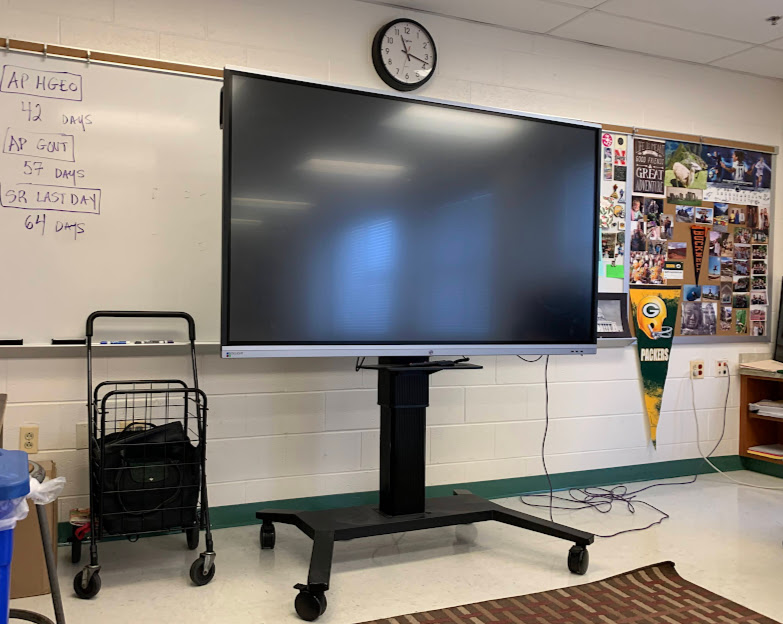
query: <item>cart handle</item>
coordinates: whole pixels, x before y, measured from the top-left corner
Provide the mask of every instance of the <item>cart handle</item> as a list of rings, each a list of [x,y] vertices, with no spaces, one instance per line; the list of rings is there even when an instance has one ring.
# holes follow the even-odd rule
[[[93,328],[95,319],[102,317],[121,318],[182,318],[188,322],[189,341],[195,341],[195,324],[193,318],[189,313],[176,311],[97,311],[89,314],[86,324],[86,336],[91,339],[94,333]]]

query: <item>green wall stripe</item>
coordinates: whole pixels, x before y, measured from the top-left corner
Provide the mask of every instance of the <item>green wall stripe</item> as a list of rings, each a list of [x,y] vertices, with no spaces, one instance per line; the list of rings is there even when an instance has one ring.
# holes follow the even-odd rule
[[[687,459],[591,470],[551,474],[553,488],[557,490],[579,487],[596,487],[633,482],[664,479],[711,473],[713,469],[701,459]],[[262,508],[317,510],[375,504],[379,501],[377,491],[373,491],[256,502],[210,508],[210,517],[213,528],[218,529],[259,523],[254,513]],[[474,494],[487,498],[502,498],[549,491],[545,475],[531,476],[426,487],[427,497],[450,496],[454,489],[470,489]],[[759,460],[735,456],[713,457],[713,463],[723,471],[732,471],[745,469],[783,477],[783,467]],[[61,544],[66,542],[72,531],[67,522],[60,522],[58,528],[58,537]]]
[[[781,478],[783,478],[783,465],[770,462],[754,458],[742,457],[741,459],[744,469],[769,475]]]

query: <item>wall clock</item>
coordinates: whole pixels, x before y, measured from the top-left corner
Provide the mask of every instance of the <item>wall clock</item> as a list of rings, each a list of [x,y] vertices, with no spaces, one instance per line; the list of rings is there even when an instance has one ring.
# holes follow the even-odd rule
[[[408,19],[399,19],[382,26],[375,36],[372,46],[372,56],[374,67],[383,81],[390,86],[401,91],[411,91],[423,85],[432,78],[437,62],[437,53],[433,39],[429,32],[418,22]]]

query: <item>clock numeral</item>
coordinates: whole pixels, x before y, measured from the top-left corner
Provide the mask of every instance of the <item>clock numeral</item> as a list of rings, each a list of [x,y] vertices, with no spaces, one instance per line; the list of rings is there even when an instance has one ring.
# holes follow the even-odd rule
[[[392,64],[392,60],[390,57],[388,60],[388,64],[390,65]]]
[[[393,44],[393,37],[387,37],[387,43],[392,44]]]
[[[428,60],[429,59],[429,55],[427,54],[423,55],[425,56],[425,60]],[[388,48],[387,51],[388,53]]]
[[[395,68],[396,74],[399,74],[400,70],[399,68]]]
[[[398,35],[400,34],[400,32],[398,27],[395,27],[395,34]]]
[[[410,27],[405,26],[404,29],[405,34],[410,34]]]
[[[409,75],[407,72],[405,75],[405,79],[407,80],[409,79]]]
[[[424,42],[423,44],[423,48],[426,49],[427,47],[427,42]]]
[[[388,48],[389,47],[385,48],[385,53],[388,54],[389,54],[390,49]]]
[[[419,39],[421,32],[417,30],[417,39]]]

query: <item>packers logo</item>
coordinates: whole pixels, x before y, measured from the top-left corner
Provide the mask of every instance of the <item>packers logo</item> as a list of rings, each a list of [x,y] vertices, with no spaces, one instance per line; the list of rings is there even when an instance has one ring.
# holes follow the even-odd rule
[[[641,300],[638,305],[637,322],[640,329],[651,339],[656,340],[660,338],[672,338],[673,328],[668,326],[664,327],[663,324],[666,319],[667,313],[665,305],[662,299],[655,295],[648,295]]]
[[[650,319],[654,319],[661,314],[661,304],[657,301],[651,301],[642,306],[642,313],[646,318]]]

